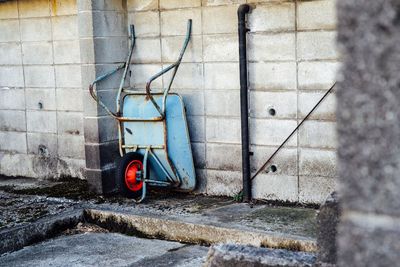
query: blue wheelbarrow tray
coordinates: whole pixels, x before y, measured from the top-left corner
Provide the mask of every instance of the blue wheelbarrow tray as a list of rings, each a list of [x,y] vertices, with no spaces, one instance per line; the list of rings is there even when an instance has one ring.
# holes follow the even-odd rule
[[[153,104],[148,98],[146,94],[137,92],[125,95],[123,99],[123,117],[137,118],[137,121],[133,121],[123,122],[123,141],[126,152],[134,152],[139,153],[145,156],[146,150],[150,147],[150,155],[148,156],[149,172],[147,183],[159,186],[164,184],[168,187],[168,183],[178,191],[193,191],[196,185],[196,178],[187,123],[185,108],[181,96],[174,93],[169,93],[166,99],[165,114],[165,118],[161,120],[151,120],[156,117],[159,117],[159,113]],[[154,94],[154,99],[161,107],[163,94]]]

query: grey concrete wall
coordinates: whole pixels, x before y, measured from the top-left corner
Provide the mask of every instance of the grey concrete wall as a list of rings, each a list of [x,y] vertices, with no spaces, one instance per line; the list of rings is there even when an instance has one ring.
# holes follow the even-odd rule
[[[187,106],[189,126],[198,177],[202,185],[198,191],[213,195],[233,195],[241,189],[241,171],[238,41],[237,36],[237,7],[247,1],[201,0],[180,1],[168,0],[127,0],[128,22],[135,24],[138,38],[132,64],[131,86],[143,90],[146,79],[176,59],[185,34],[187,18],[193,20],[192,38],[172,89],[181,94]],[[335,0],[313,1],[276,1],[248,0],[255,7],[249,17],[249,62],[251,134],[253,172],[257,169],[296,126],[334,81],[339,57],[335,47],[336,25]],[[336,172],[335,96],[331,94],[312,117],[291,140],[272,162],[278,168],[275,173],[262,173],[254,182],[253,194],[256,198],[321,203],[333,189]],[[161,89],[169,81],[167,77],[154,82],[153,89]],[[276,116],[268,115],[271,108],[276,110]]]
[[[79,31],[82,67],[82,88],[84,92],[84,118],[85,140],[86,164],[86,176],[92,189],[99,193],[107,193],[112,192],[115,188],[114,178],[115,164],[115,160],[119,157],[117,137],[117,125],[114,119],[106,115],[105,111],[88,95],[88,86],[98,77],[109,71],[114,69],[126,60],[128,44],[128,37],[126,17],[126,0],[114,0],[102,1],[94,0],[90,1],[86,0],[78,0]],[[114,111],[115,106],[116,89],[119,85],[119,81],[122,75],[122,71],[115,74],[108,79],[98,83],[96,89],[99,97]]]
[[[399,177],[400,165],[400,128],[399,124],[400,112],[399,68],[400,62],[399,2],[392,0],[369,1],[365,0],[339,0],[338,5],[339,29],[339,39],[343,52],[343,66],[338,94],[338,124],[339,146],[338,150],[339,162],[339,193],[342,212],[338,235],[338,266],[398,266],[400,259],[400,208],[400,181]]]
[[[23,176],[45,178],[66,176],[83,177],[85,164],[83,125],[82,113],[83,109],[81,83],[80,51],[77,21],[77,9],[75,0],[62,0],[58,1],[40,0],[29,1],[25,0],[0,2],[0,174],[15,176]]]
[[[66,0],[14,0],[0,4],[0,151],[0,174],[42,177],[69,175],[83,177],[84,170],[94,189],[99,192],[104,191],[105,181],[113,181],[114,160],[117,155],[115,123],[95,103],[87,94],[87,87],[94,78],[124,61],[128,45],[127,24],[136,24],[137,44],[132,61],[131,86],[142,90],[147,79],[176,59],[184,37],[187,19],[193,19],[193,31],[192,38],[172,89],[183,96],[187,107],[190,132],[200,192],[215,195],[235,195],[241,188],[240,110],[239,105],[239,77],[236,9],[246,0],[192,0],[186,1],[164,0],[114,0],[110,1]],[[259,167],[307,113],[334,81],[339,57],[335,47],[336,24],[334,0],[304,1],[247,0],[254,8],[249,17],[249,59],[251,135],[253,172]],[[336,173],[335,96],[331,95],[271,163],[277,166],[277,172],[264,172],[254,182],[254,197],[264,199],[321,203],[333,189]],[[118,84],[119,75],[97,87],[100,96],[110,105],[114,106],[115,88]],[[155,91],[165,86],[168,76],[153,83]],[[275,116],[268,114],[271,107],[277,111]],[[18,162],[23,162],[25,168],[19,167]],[[41,151],[47,147],[43,156]],[[43,109],[38,108],[40,101]]]

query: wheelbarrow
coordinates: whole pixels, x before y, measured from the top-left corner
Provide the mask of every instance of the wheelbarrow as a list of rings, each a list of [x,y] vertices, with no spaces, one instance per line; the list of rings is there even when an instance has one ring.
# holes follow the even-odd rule
[[[192,21],[188,20],[185,40],[177,61],[153,76],[147,81],[145,90],[141,91],[131,88],[124,88],[125,79],[130,68],[132,54],[135,44],[134,26],[130,24],[130,37],[131,43],[126,62],[115,69],[97,78],[89,87],[89,92],[96,102],[112,117],[117,121],[120,157],[122,157],[117,165],[116,176],[116,184],[119,192],[126,197],[132,198],[138,203],[145,199],[147,185],[152,186],[170,188],[180,191],[192,191],[196,185],[196,179],[189,135],[184,104],[180,95],[170,92],[171,87],[190,39],[191,33]],[[116,98],[116,111],[112,112],[101,100],[98,96],[95,88],[96,84],[123,69],[123,73]],[[165,89],[156,92],[151,90],[151,83],[169,71],[173,72],[168,85]]]

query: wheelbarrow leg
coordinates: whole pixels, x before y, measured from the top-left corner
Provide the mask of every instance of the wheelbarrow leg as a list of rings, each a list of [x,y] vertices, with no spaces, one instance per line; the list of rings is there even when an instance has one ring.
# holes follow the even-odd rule
[[[143,182],[142,193],[141,198],[137,200],[135,199],[134,198],[135,203],[140,203],[145,199],[146,195],[146,183],[148,174],[147,172],[148,168],[147,163],[148,165],[148,156],[150,151],[150,147],[147,147],[146,151],[144,155],[143,161],[143,165],[144,167],[143,174],[142,178],[141,178]]]

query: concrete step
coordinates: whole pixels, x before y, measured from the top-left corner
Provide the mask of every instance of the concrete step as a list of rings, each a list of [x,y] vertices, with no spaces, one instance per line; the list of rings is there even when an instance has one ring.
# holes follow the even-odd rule
[[[244,225],[238,225],[234,221],[226,222],[216,221],[217,217],[205,214],[185,216],[158,216],[150,212],[144,213],[138,213],[130,211],[120,212],[112,210],[86,209],[84,213],[85,220],[98,225],[109,230],[126,234],[131,235],[182,242],[193,244],[199,244],[208,245],[220,243],[231,243],[261,247],[288,249],[291,250],[313,252],[317,249],[315,239],[310,237],[288,234],[280,232],[265,231]],[[239,207],[243,204],[234,204],[234,207]],[[232,209],[232,205],[228,208]]]

